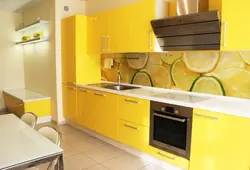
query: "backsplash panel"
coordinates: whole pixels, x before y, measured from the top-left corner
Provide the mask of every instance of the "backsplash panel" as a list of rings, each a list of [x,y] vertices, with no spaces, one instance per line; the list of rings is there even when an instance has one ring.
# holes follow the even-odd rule
[[[168,53],[158,53],[136,54],[106,54],[102,56],[102,79],[117,82],[117,70],[120,69],[122,78],[121,82],[140,85],[164,88],[172,89],[176,89],[188,91],[235,97],[244,98],[250,98],[250,52],[172,52]],[[113,64],[111,68],[107,66],[107,58],[113,58]]]

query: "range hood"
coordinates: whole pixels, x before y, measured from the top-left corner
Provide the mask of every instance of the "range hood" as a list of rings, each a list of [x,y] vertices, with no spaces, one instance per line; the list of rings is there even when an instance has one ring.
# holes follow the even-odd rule
[[[218,11],[208,11],[208,0],[177,0],[177,17],[170,17],[162,19],[152,20],[151,23],[154,32],[157,38],[158,43],[163,51],[173,51],[196,50],[220,50],[220,37],[221,31],[220,20]]]

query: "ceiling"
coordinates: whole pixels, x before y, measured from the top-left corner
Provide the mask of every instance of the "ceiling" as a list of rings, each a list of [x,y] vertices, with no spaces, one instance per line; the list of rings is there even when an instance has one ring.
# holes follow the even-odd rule
[[[0,0],[0,10],[11,12],[20,12],[20,8],[21,9],[26,6],[29,5],[30,5],[34,3],[38,3],[36,2],[41,0]]]

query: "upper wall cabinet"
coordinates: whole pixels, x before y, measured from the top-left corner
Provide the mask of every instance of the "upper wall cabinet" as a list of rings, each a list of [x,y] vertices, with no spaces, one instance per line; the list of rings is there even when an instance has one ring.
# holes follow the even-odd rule
[[[250,42],[249,44],[250,36],[250,24],[249,20],[250,16],[249,8],[250,2],[249,0],[240,0],[242,1],[236,3],[235,1],[231,0],[221,0],[222,3],[218,3],[218,5],[222,5],[217,7],[222,9],[221,16],[222,25],[221,46],[221,50],[250,50]]]
[[[150,52],[157,51],[157,45],[150,23],[150,21],[156,18],[168,16],[167,4],[169,4],[164,0],[143,0],[136,3],[115,9],[93,15],[88,17],[88,24],[90,29],[88,31],[89,46],[88,49],[90,53],[95,52],[107,53],[130,52]]]
[[[101,79],[100,72],[100,61],[99,57],[92,56],[87,53],[87,16],[76,15],[62,20],[62,25],[61,23],[62,29],[61,33],[62,41],[62,80],[64,84],[72,85],[79,84],[83,84],[99,82]]]

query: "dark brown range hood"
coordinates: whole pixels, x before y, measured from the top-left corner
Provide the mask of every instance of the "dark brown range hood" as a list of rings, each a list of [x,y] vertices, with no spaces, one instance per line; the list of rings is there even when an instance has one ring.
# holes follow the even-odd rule
[[[162,19],[152,20],[151,23],[154,32],[157,38],[158,42],[160,46],[163,51],[174,51],[197,50],[220,50],[220,39],[221,31],[220,20],[218,11],[208,11],[208,0],[177,0],[177,17],[170,17]]]

